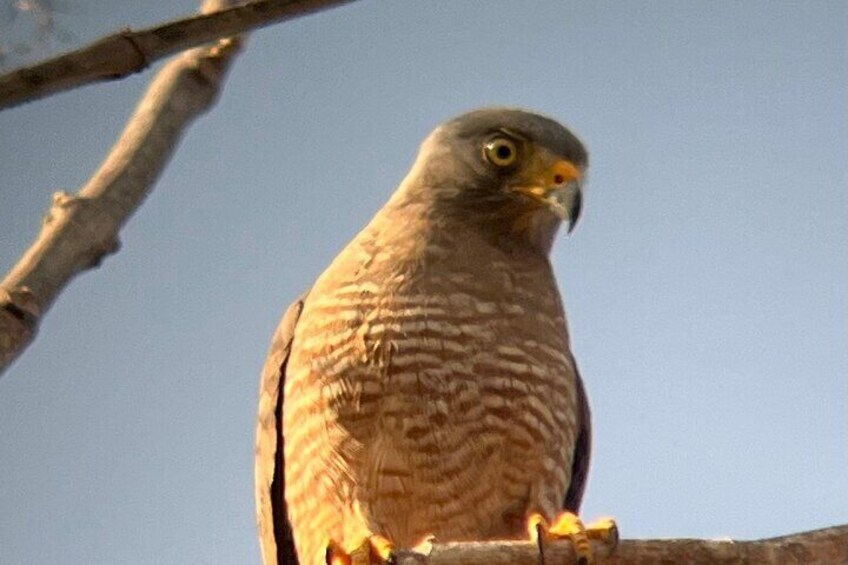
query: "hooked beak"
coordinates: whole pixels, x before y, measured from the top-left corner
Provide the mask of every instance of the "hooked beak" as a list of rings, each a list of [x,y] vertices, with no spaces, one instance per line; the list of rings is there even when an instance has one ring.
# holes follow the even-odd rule
[[[568,233],[571,233],[579,218],[582,206],[582,184],[583,172],[568,160],[558,160],[548,167],[544,167],[530,179],[532,184],[515,187],[516,191],[532,199],[546,207],[568,224]]]

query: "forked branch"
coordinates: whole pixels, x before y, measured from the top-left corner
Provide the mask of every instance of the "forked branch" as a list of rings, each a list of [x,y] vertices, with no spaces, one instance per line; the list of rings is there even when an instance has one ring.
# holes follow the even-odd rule
[[[76,275],[99,264],[105,256],[117,250],[119,230],[148,194],[174,152],[178,142],[190,122],[214,103],[229,65],[239,48],[239,39],[224,39],[211,46],[188,51],[164,67],[153,80],[122,134],[99,169],[77,194],[56,193],[36,240],[0,284],[0,375],[33,339],[41,319],[66,284]],[[204,10],[219,8],[227,0],[206,0]]]

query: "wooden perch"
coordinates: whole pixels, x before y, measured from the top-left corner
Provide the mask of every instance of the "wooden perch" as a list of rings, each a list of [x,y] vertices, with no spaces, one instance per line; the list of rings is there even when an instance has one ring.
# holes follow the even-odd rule
[[[97,81],[117,79],[142,70],[158,60],[181,51],[223,38],[346,3],[353,0],[257,0],[238,6],[209,12],[138,31],[127,29],[103,38],[82,48],[31,66],[18,69],[0,76],[0,110],[28,101]]]
[[[231,61],[239,49],[239,39],[223,39],[212,46],[188,51],[164,67],[151,83],[122,134],[97,172],[77,194],[56,193],[36,240],[0,284],[0,375],[33,339],[41,319],[66,284],[76,275],[99,264],[105,256],[119,248],[118,232],[148,194],[172,155],[183,132],[194,118],[208,109],[216,99]],[[206,0],[203,10],[218,9],[227,0]]]
[[[597,542],[593,542],[598,565],[699,564],[779,564],[832,565],[848,563],[848,524],[774,538],[751,541],[684,539],[622,540],[611,556],[607,554],[607,548]],[[497,541],[489,542],[434,543],[428,556],[405,553],[399,556],[398,565],[539,565],[539,550],[532,542]],[[545,548],[545,564],[575,564],[576,557],[569,541],[555,541]]]

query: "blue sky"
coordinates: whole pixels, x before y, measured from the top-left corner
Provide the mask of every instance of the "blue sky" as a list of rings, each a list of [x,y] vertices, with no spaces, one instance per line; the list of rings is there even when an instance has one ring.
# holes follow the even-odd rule
[[[273,330],[282,312],[382,204],[404,176],[423,137],[439,122],[474,107],[496,104],[536,109],[566,122],[588,145],[592,158],[585,213],[573,236],[558,239],[552,257],[568,311],[574,350],[588,388],[594,412],[594,455],[584,516],[615,515],[625,536],[761,537],[848,522],[848,56],[848,5],[843,2],[362,2],[255,33],[233,70],[219,104],[192,127],[154,192],[122,233],[122,250],[97,269],[73,281],[47,316],[37,341],[0,380],[0,562],[7,563],[247,563],[259,561],[253,514],[253,434],[258,375]],[[34,237],[53,190],[76,190],[94,172],[152,75],[152,71],[114,83],[90,86],[0,113],[0,270],[7,272]],[[138,27],[192,12],[194,2],[75,2],[61,22],[81,43],[126,25]]]

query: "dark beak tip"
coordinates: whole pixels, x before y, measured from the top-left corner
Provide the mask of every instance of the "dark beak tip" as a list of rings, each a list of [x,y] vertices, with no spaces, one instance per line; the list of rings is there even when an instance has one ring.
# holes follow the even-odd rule
[[[582,209],[582,190],[578,189],[574,196],[569,216],[568,234],[571,234],[577,223],[580,217]]]

